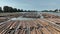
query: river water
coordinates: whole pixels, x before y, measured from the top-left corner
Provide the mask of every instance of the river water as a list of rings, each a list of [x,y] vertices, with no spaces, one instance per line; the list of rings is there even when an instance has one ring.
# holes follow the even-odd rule
[[[17,18],[13,18],[10,20],[35,20],[35,18],[23,18],[19,17]]]
[[[60,13],[54,12],[37,12],[40,13],[46,13],[55,15],[60,16]]]
[[[57,12],[37,12],[37,14],[44,13],[46,13],[56,15],[60,16],[60,11],[59,13]],[[19,12],[24,14],[25,13],[29,13],[27,12]]]
[[[21,16],[17,18],[13,18],[10,20],[35,20],[37,18],[22,18],[22,16]],[[40,14],[45,13],[56,15],[60,16],[60,13],[57,13],[53,12],[55,13],[51,12],[37,12],[38,15],[39,13],[42,19],[44,17]],[[28,12],[19,12],[24,14],[25,13],[30,13]]]

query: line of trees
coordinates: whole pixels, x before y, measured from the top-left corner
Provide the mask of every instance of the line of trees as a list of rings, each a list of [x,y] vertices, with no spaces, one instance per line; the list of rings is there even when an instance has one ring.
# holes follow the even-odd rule
[[[37,11],[27,10],[19,9],[10,7],[8,6],[4,6],[3,9],[3,11],[1,7],[0,8],[0,13],[11,12],[35,12]]]
[[[27,10],[19,9],[7,6],[4,6],[3,9],[3,11],[1,7],[0,8],[0,13],[11,12],[9,13],[16,12],[38,12],[34,10]],[[41,11],[43,12],[57,12],[59,10],[57,9],[53,10],[55,11],[49,10],[50,11],[46,10]]]
[[[59,10],[57,9],[53,10],[44,10],[41,12],[58,12],[59,11],[60,13],[60,8]]]

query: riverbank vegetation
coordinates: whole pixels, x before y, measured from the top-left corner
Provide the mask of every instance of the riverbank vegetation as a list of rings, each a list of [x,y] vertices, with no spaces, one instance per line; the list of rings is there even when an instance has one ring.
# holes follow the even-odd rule
[[[0,7],[0,13],[13,13],[13,12],[37,12],[37,10],[23,10],[23,9],[12,8],[14,7],[4,6],[3,8]],[[55,9],[55,10],[44,10],[40,12],[58,12],[58,9]],[[4,9],[2,10],[2,9]],[[60,10],[59,11],[60,11]]]

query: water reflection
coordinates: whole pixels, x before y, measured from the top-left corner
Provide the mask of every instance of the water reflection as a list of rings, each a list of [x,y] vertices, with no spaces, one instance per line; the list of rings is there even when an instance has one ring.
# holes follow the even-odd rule
[[[23,18],[19,17],[17,18],[13,18],[10,20],[35,20],[37,18]]]
[[[35,20],[37,18],[24,18],[21,16],[17,18],[13,18],[10,20]],[[56,15],[60,16],[60,13],[56,13],[50,12],[37,12],[37,14],[40,15],[40,18],[45,18],[41,15],[44,13],[46,13]],[[29,12],[19,12],[24,14],[27,13],[31,13]],[[36,13],[36,12],[32,12],[35,13]]]

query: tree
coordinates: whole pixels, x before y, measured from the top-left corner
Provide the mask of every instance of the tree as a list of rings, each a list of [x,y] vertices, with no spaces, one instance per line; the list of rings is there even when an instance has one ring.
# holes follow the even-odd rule
[[[24,10],[24,12],[27,12],[27,10]]]
[[[29,9],[28,12],[31,12]]]
[[[0,8],[0,12],[3,12],[1,6]]]
[[[44,10],[41,12],[48,12],[48,10]]]
[[[8,6],[4,6],[3,10],[4,12],[8,12],[9,7]]]
[[[13,8],[11,7],[9,7],[8,12],[13,12]]]
[[[60,8],[59,11],[60,13]]]
[[[17,12],[17,8],[15,8],[14,7],[13,12]]]
[[[20,9],[18,9],[17,12],[20,12]]]
[[[59,10],[57,9],[53,10],[56,12]]]
[[[20,12],[24,12],[22,8],[20,11]]]
[[[49,12],[53,12],[53,10],[49,10]]]

